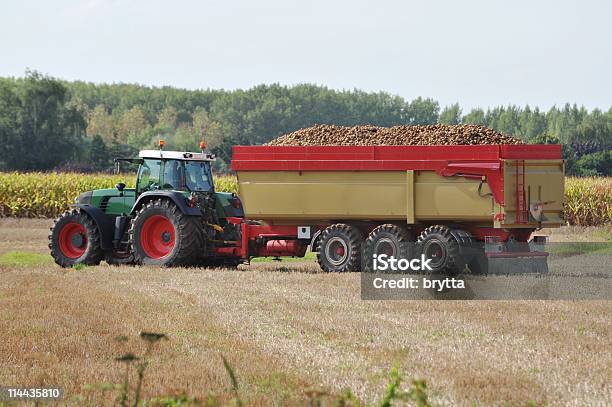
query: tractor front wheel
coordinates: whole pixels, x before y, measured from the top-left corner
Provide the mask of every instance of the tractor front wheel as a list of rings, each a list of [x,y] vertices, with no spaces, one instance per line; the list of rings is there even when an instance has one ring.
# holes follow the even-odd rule
[[[158,199],[149,202],[139,209],[132,221],[129,233],[129,237],[135,262],[139,264],[169,266],[190,266],[198,263],[202,255],[204,247],[202,228],[200,218],[184,215],[176,205],[169,200]]]
[[[97,226],[88,215],[75,209],[65,213],[56,219],[50,233],[48,246],[56,263],[62,267],[71,267],[76,264],[96,265],[99,264],[103,257],[103,252],[100,245],[100,235]]]

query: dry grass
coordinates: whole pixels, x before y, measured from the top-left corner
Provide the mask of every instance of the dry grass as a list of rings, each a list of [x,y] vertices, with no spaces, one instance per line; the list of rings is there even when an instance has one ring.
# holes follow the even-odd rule
[[[86,398],[72,404],[110,404],[110,396],[83,390],[84,383],[120,382],[120,369],[112,358],[141,346],[135,334],[140,330],[164,332],[172,339],[161,346],[145,380],[145,397],[183,392],[200,397],[211,391],[226,399],[232,395],[220,355],[225,355],[237,372],[243,398],[250,405],[283,405],[304,403],[306,390],[317,389],[337,392],[349,386],[362,400],[375,401],[383,394],[389,370],[396,362],[407,377],[426,378],[433,404],[444,405],[497,404],[524,405],[529,401],[551,405],[612,405],[611,303],[603,302],[521,301],[507,302],[361,301],[358,274],[321,275],[313,264],[258,264],[239,271],[97,267],[66,271],[50,265],[33,268],[0,266],[0,360],[0,383],[11,385],[60,385],[66,389],[69,399],[79,394]],[[22,244],[34,251],[45,251],[46,224],[16,223],[1,223],[0,251]],[[134,338],[124,345],[114,340],[119,334]]]

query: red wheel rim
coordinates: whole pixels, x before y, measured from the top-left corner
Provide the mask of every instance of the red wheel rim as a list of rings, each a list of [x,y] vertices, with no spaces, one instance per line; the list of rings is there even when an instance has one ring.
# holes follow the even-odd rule
[[[72,259],[77,259],[83,255],[87,247],[87,234],[84,226],[75,222],[70,222],[63,226],[64,227],[60,230],[59,239],[59,248],[63,255]]]
[[[175,229],[169,219],[161,215],[155,215],[145,220],[145,221],[141,229],[140,238],[142,249],[149,258],[156,259],[163,258],[171,253],[175,244]]]

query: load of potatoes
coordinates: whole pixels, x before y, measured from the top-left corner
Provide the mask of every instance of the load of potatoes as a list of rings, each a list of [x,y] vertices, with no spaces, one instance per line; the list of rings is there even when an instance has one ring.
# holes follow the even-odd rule
[[[409,125],[389,127],[382,127],[367,125],[349,127],[332,125],[317,125],[299,130],[279,137],[265,144],[272,146],[313,146],[336,145],[471,145],[524,144],[520,139],[500,133],[484,126],[468,124],[454,125],[436,124],[434,125]]]

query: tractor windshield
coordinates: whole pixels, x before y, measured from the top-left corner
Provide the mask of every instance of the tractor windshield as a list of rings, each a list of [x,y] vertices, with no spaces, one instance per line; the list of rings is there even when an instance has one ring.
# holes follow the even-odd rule
[[[210,165],[208,162],[196,161],[184,161],[187,188],[192,191],[213,191],[213,183]]]
[[[167,160],[164,165],[163,189],[167,189],[197,191],[203,192],[213,190],[212,175],[209,162],[195,161]]]

